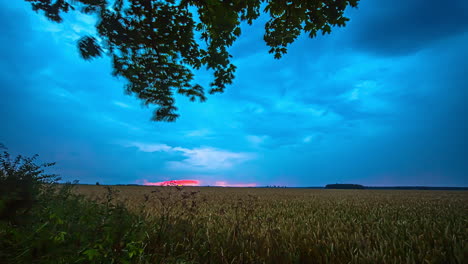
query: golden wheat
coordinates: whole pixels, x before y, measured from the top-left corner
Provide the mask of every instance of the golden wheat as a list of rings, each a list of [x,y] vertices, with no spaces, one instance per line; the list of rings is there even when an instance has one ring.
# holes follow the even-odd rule
[[[160,251],[169,254],[177,254],[192,263],[468,263],[468,191],[354,190],[279,189],[271,188],[163,187],[116,186],[115,202],[119,202],[148,219],[152,219],[162,235],[166,235],[167,243],[154,242],[153,246],[161,247]],[[106,192],[104,186],[91,186],[79,185],[76,191],[92,199],[103,200]]]

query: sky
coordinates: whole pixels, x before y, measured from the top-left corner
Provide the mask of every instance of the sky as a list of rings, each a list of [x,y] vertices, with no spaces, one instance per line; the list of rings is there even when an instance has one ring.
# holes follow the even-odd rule
[[[123,94],[124,81],[111,76],[111,65],[107,57],[86,62],[79,57],[76,46],[77,39],[94,31],[95,20],[91,16],[72,14],[66,15],[64,23],[56,24],[33,12],[25,1],[0,1],[0,8],[0,59],[0,140],[12,154],[31,155],[37,153],[40,161],[57,163],[53,169],[66,181],[78,180],[82,183],[121,184],[160,184],[165,181],[184,180],[191,185],[250,186],[280,185],[294,187],[321,186],[331,183],[352,183],[374,186],[416,185],[421,186],[468,186],[468,108],[466,104],[468,81],[468,1],[455,0],[448,3],[432,0],[412,0],[376,1],[362,0],[358,8],[345,11],[351,20],[345,28],[335,28],[331,34],[311,39],[304,35],[289,47],[288,54],[276,61],[263,41],[265,16],[250,26],[244,24],[242,35],[230,49],[237,69],[234,83],[222,94],[210,95],[205,103],[191,102],[186,98],[177,96],[176,103],[181,116],[174,124],[150,121],[154,109],[145,107],[134,97]],[[211,79],[210,72],[198,71],[195,80],[206,85]]]

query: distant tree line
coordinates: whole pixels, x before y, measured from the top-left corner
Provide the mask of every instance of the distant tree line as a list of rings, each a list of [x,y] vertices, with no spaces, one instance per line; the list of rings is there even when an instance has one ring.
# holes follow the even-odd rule
[[[327,184],[325,187],[325,189],[364,189],[366,188],[362,185],[358,184]]]

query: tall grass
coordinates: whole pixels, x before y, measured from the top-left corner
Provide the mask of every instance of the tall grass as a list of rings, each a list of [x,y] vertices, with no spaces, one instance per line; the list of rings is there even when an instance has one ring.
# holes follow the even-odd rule
[[[145,217],[150,225],[146,252],[153,255],[152,261],[171,263],[177,260],[193,263],[466,263],[468,259],[467,239],[468,235],[468,192],[451,191],[328,190],[190,187],[116,187],[120,192],[117,197],[130,211]],[[103,187],[93,186],[78,186],[77,192],[97,201],[101,200]]]

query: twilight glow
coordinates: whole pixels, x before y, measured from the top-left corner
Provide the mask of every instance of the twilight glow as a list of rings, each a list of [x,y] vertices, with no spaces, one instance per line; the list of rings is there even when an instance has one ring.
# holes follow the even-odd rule
[[[275,60],[263,41],[265,17],[261,17],[251,25],[242,25],[242,34],[230,49],[237,68],[234,81],[223,94],[209,95],[205,103],[192,102],[176,94],[176,102],[181,118],[174,123],[159,123],[150,121],[154,109],[142,107],[136,98],[124,95],[125,82],[111,76],[111,60],[107,57],[84,62],[78,55],[76,41],[82,36],[94,33],[96,18],[71,11],[62,24],[57,24],[32,11],[30,5],[24,1],[0,1],[0,22],[2,26],[0,37],[0,140],[12,154],[39,155],[40,161],[57,163],[52,172],[60,174],[64,181],[78,180],[82,183],[121,184],[144,183],[148,185],[233,186],[323,186],[330,183],[351,183],[374,186],[416,185],[421,186],[468,186],[468,109],[466,101],[468,97],[468,0],[451,0],[449,5],[437,0],[396,0],[391,1],[360,1],[359,9],[348,9],[347,16],[351,19],[346,27],[334,28],[331,34],[312,39],[302,35],[288,48],[288,52],[281,60]],[[195,82],[209,88],[212,75],[202,69],[195,73]]]
[[[171,181],[156,182],[152,182],[144,181],[143,185],[150,186],[200,186],[200,181],[196,180],[169,180]]]
[[[203,183],[199,180],[173,180],[158,182],[150,182],[146,180],[143,180],[143,185],[148,186],[208,186],[229,187],[256,187],[259,185],[255,183],[229,183],[225,181],[217,181],[213,184]],[[138,184],[141,181],[137,181]]]

